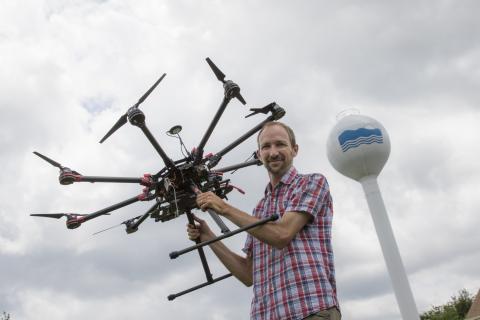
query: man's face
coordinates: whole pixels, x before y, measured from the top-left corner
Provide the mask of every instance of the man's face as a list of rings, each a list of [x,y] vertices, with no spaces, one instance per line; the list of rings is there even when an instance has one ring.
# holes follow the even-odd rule
[[[269,173],[275,177],[282,177],[289,169],[293,162],[293,158],[296,156],[298,149],[297,145],[293,146],[291,145],[287,131],[282,127],[278,125],[274,125],[265,128],[261,133],[258,140],[259,144],[258,156]]]

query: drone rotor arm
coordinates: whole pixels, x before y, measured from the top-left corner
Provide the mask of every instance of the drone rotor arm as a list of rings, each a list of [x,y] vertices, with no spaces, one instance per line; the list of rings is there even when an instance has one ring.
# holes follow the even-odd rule
[[[224,90],[225,92],[224,97],[216,113],[204,135],[200,143],[196,149],[194,156],[194,165],[197,165],[201,163],[203,156],[203,150],[214,129],[227,106],[233,97],[236,97],[242,104],[246,105],[245,99],[241,96],[240,91],[240,87],[231,80],[225,81],[225,76],[215,64],[208,58],[206,58],[207,62],[210,66],[215,74],[218,80],[224,84]]]
[[[143,178],[130,177],[119,177],[97,176],[85,176],[81,175],[77,177],[76,182],[88,182],[93,183],[97,182],[114,183],[129,183],[142,184],[143,180]]]
[[[156,203],[144,214],[136,217],[132,219],[129,219],[134,222],[131,224],[126,223],[128,222],[124,222],[122,223],[126,224],[127,228],[126,230],[129,234],[137,231],[140,224],[144,222],[150,215],[153,212],[160,206],[160,203]]]
[[[194,164],[198,164],[202,161],[203,153],[203,149],[220,119],[227,106],[230,101],[230,98],[225,97],[222,101],[222,102],[217,111],[208,128],[204,134],[201,141],[196,149],[196,152],[194,156]]]
[[[90,214],[86,215],[82,220],[82,222],[85,222],[89,220],[93,219],[102,215],[108,215],[110,211],[111,212],[113,211],[134,203],[140,201],[148,200],[146,194],[145,193],[138,195],[118,203],[102,209]]]
[[[162,148],[148,128],[144,122],[143,124],[139,126],[145,135],[162,159],[167,168],[175,170],[176,168],[174,161],[168,157],[168,156]]]
[[[265,123],[272,121],[271,117],[268,117],[267,119],[263,121],[253,128],[247,132],[230,144],[220,151],[215,154],[211,157],[209,159],[208,167],[211,168],[215,167],[223,156],[256,133],[261,130]]]
[[[268,105],[262,108],[251,108],[254,112],[246,116],[247,117],[257,113],[265,113],[271,112],[271,115],[261,122],[256,126],[248,131],[229,145],[209,158],[208,168],[212,168],[215,167],[224,155],[256,133],[261,130],[266,123],[277,120],[284,116],[285,110],[279,106],[274,102],[273,102]]]
[[[257,166],[262,165],[262,162],[261,161],[257,159],[253,159],[253,160],[248,161],[233,165],[216,169],[213,172],[225,173],[226,172],[237,170],[241,168],[242,168],[255,165]]]

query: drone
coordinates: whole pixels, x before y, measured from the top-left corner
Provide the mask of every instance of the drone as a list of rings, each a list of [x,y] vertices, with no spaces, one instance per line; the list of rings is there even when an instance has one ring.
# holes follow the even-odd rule
[[[206,60],[218,80],[223,84],[224,94],[222,101],[200,142],[191,152],[187,150],[179,134],[182,128],[179,124],[168,130],[166,134],[179,138],[184,158],[174,161],[165,152],[147,127],[145,114],[139,107],[166,76],[165,72],[143,95],[140,99],[124,113],[100,141],[102,143],[127,122],[141,129],[144,134],[161,158],[165,166],[155,174],[148,173],[140,177],[87,176],[69,168],[36,151],[33,153],[60,170],[59,183],[63,185],[70,185],[78,182],[131,183],[143,186],[141,193],[125,200],[89,214],[69,213],[44,213],[30,214],[33,216],[59,219],[66,216],[66,228],[76,229],[86,222],[139,201],[153,201],[154,203],[145,213],[124,221],[117,226],[125,225],[126,234],[134,233],[147,218],[152,218],[156,222],[165,222],[185,214],[190,224],[195,224],[192,210],[199,209],[196,203],[196,195],[209,191],[213,192],[222,199],[227,199],[227,194],[235,189],[243,193],[243,191],[231,184],[229,179],[224,179],[222,174],[250,166],[262,164],[253,152],[253,159],[225,167],[216,168],[223,156],[260,130],[265,123],[278,120],[285,115],[285,110],[274,102],[260,108],[250,108],[251,113],[244,118],[259,114],[269,115],[265,119],[215,154],[204,154],[204,148],[230,101],[235,98],[246,106],[245,100],[240,93],[240,87],[231,80],[225,80],[225,75],[207,56]],[[253,224],[231,231],[214,210],[208,209],[208,212],[223,234],[209,241],[201,242],[198,238],[195,245],[169,254],[170,258],[174,259],[188,252],[197,250],[206,276],[206,282],[167,297],[171,301],[178,297],[230,277],[231,273],[215,278],[211,274],[203,248],[212,243],[232,236],[258,226],[278,219],[278,215],[274,214]],[[114,228],[110,227],[96,233]]]

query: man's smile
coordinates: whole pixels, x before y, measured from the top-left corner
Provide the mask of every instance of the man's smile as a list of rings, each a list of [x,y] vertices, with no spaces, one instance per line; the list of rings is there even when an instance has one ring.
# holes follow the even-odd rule
[[[268,162],[271,163],[275,163],[282,162],[286,159],[279,157],[277,158],[269,159]]]

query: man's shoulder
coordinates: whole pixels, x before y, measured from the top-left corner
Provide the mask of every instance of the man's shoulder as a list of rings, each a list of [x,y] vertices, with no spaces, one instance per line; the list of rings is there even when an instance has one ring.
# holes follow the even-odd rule
[[[294,193],[313,194],[324,195],[320,197],[322,197],[330,193],[330,187],[328,182],[326,178],[323,174],[319,173],[310,173],[306,174],[300,174],[296,180],[290,185],[290,190],[293,190]]]
[[[323,174],[319,173],[298,173],[296,177],[297,183],[299,182],[308,183],[325,183],[327,180],[325,176]]]
[[[293,165],[287,172],[281,180],[288,184],[288,182],[297,181],[303,181],[307,180],[311,181],[320,180],[326,180],[325,176],[323,174],[314,172],[315,173],[302,173],[297,170]]]

